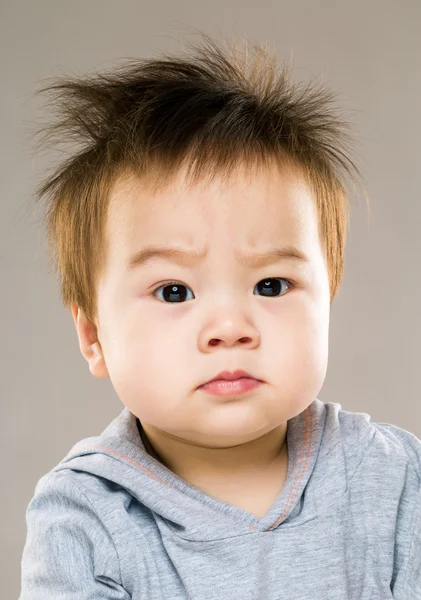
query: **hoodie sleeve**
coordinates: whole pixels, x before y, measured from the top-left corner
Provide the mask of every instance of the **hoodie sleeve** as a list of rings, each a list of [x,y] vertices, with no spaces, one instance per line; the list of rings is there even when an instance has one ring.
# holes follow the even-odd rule
[[[68,472],[61,471],[48,473],[37,482],[34,495],[26,510],[27,535],[21,562],[21,594],[18,600],[126,600],[131,598],[130,594],[123,588],[120,575],[119,560],[112,538],[95,511],[91,503],[71,479]]]

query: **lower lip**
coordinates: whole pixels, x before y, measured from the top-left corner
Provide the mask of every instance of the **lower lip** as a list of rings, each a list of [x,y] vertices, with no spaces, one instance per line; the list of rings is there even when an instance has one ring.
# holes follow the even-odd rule
[[[250,378],[241,378],[234,380],[215,380],[200,387],[200,389],[219,396],[225,396],[236,395],[247,392],[261,385],[263,382]]]

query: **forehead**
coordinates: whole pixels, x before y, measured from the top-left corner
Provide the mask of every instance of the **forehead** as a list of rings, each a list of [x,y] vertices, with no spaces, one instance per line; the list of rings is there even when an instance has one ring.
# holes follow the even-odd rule
[[[239,167],[227,177],[217,176],[193,182],[187,181],[185,170],[181,170],[164,186],[156,188],[147,181],[132,174],[116,182],[111,192],[106,229],[111,252],[127,253],[150,244],[179,244],[186,247],[199,248],[217,243],[223,244],[229,241],[240,248],[262,248],[283,242],[289,244],[308,246],[318,238],[317,214],[314,197],[302,174],[291,169],[283,171],[275,167],[248,169]]]

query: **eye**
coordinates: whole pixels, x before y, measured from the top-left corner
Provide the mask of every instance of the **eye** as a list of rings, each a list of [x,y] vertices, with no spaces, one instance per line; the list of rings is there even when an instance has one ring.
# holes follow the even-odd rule
[[[186,294],[185,290],[190,289],[186,286],[176,281],[172,281],[154,290],[153,295],[158,292],[163,291],[164,302],[175,303],[171,300],[176,300],[175,304],[180,302],[176,301],[178,300],[184,301],[186,298]]]
[[[294,287],[293,282],[287,279],[281,278],[269,278],[260,281],[255,287],[258,288],[262,291],[264,296],[271,297],[273,293],[276,297],[282,289],[282,285],[278,282],[287,282],[288,289]]]
[[[185,301],[187,294],[185,290],[192,291],[187,286],[176,281],[172,281],[155,289],[152,295],[154,295],[158,292],[163,292],[163,301],[166,303],[180,303]],[[257,284],[255,289],[259,289],[264,297],[277,297],[282,290],[282,284],[279,282],[286,282],[287,286],[287,290],[294,287],[295,285],[292,281],[284,278],[268,278],[262,280]]]

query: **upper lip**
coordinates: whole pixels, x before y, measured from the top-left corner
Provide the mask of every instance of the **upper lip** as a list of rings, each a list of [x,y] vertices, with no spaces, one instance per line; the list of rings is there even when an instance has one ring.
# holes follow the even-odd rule
[[[262,381],[251,374],[243,370],[239,369],[232,372],[228,371],[224,371],[220,373],[214,377],[201,385],[205,385],[205,384],[215,380],[235,380],[241,378],[248,378],[255,379],[258,381]]]

